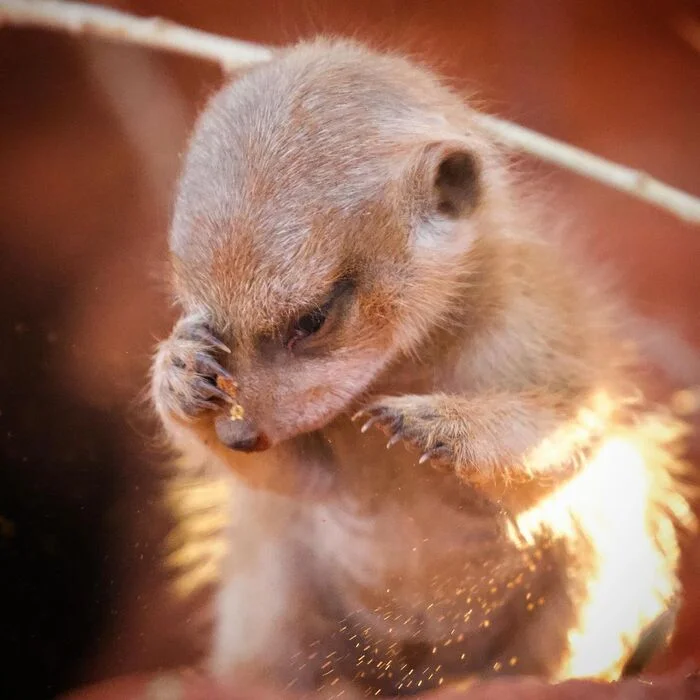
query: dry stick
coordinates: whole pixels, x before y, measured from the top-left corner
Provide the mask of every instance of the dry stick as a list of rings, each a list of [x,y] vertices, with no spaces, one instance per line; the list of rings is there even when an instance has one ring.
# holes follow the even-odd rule
[[[266,61],[272,57],[272,50],[261,45],[232,39],[182,26],[159,17],[143,18],[100,6],[56,0],[0,0],[0,27],[4,24],[36,26],[64,31],[74,34],[87,34],[110,40],[124,41],[205,59],[218,63],[227,70]]]
[[[688,222],[700,224],[700,199],[663,183],[644,172],[626,167],[592,154],[584,150],[556,140],[529,129],[492,116],[480,114],[477,118],[480,125],[506,146],[525,152],[586,177],[597,181],[668,211]]]
[[[107,39],[124,41],[198,57],[219,63],[225,71],[267,61],[275,54],[272,49],[256,44],[232,39],[181,26],[160,18],[143,18],[102,7],[57,0],[0,0],[0,24],[28,25],[61,30],[76,34],[84,33]],[[484,114],[478,116],[479,125],[498,141],[511,148],[519,150],[609,186],[665,210],[690,223],[700,224],[700,199],[663,183],[642,172],[622,166],[515,124]]]

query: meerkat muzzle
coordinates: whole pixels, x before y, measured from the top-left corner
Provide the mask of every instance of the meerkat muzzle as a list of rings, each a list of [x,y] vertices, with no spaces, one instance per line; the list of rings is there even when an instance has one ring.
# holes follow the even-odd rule
[[[263,433],[259,432],[255,425],[250,420],[243,418],[234,421],[227,415],[220,415],[215,420],[215,431],[219,440],[227,447],[234,450],[245,452],[265,451],[270,445],[268,438]]]

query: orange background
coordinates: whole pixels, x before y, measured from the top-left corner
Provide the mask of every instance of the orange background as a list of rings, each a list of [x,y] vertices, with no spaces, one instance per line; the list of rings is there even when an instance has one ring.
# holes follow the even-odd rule
[[[203,642],[195,604],[185,613],[174,610],[159,563],[158,546],[169,520],[158,500],[162,461],[140,398],[155,338],[165,335],[173,317],[167,301],[165,242],[173,183],[191,122],[204,99],[221,82],[217,68],[195,60],[82,38],[78,40],[51,33],[3,28],[0,35],[0,410],[0,569],[12,573],[0,583],[2,683],[23,683],[24,697],[44,697],[42,689],[60,690],[75,682],[192,660]],[[679,0],[365,0],[196,1],[136,0],[113,5],[142,15],[157,14],[210,31],[277,45],[319,32],[348,34],[412,52],[438,68],[459,88],[477,95],[489,110],[612,159],[646,171],[677,187],[700,195],[700,5]],[[596,258],[613,262],[635,307],[678,328],[700,347],[700,229],[599,185],[531,160],[523,160],[521,168],[540,180],[549,204],[569,227],[584,234]],[[700,547],[689,548],[685,570],[690,602],[665,668],[693,656],[700,664]],[[19,680],[11,671],[25,658],[34,658],[37,673]]]

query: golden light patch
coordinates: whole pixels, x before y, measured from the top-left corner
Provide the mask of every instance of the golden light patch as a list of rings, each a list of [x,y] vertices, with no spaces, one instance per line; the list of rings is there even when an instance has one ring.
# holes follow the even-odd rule
[[[177,595],[186,597],[218,580],[223,560],[228,549],[223,532],[228,523],[227,502],[227,485],[223,479],[208,479],[180,477],[171,482],[167,491],[166,499],[171,511],[176,515],[178,523],[166,540],[166,566],[175,573],[174,586]]]
[[[569,653],[556,678],[589,677],[612,680],[617,678],[642,630],[663,611],[676,592],[678,555],[677,528],[692,527],[693,517],[678,477],[686,470],[678,455],[678,444],[684,436],[684,427],[665,415],[650,413],[631,425],[610,426],[597,449],[570,480],[530,508],[518,514],[511,537],[513,542],[522,546],[533,545],[545,531],[556,540],[569,542],[572,551],[589,546],[595,558],[585,591],[574,603],[578,611],[578,623],[569,633]],[[562,434],[563,442],[570,443],[570,437]]]

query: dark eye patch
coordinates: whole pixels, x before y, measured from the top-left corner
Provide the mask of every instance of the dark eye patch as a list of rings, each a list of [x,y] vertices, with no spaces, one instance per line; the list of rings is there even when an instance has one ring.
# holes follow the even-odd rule
[[[291,325],[286,337],[285,346],[290,350],[298,343],[317,334],[326,326],[329,315],[334,311],[339,301],[348,297],[354,290],[354,282],[348,278],[342,278],[333,285],[331,292],[323,303],[317,307],[299,316]]]
[[[312,335],[319,331],[325,322],[327,314],[324,310],[319,309],[303,316],[296,322],[295,329],[298,333],[307,336]]]

